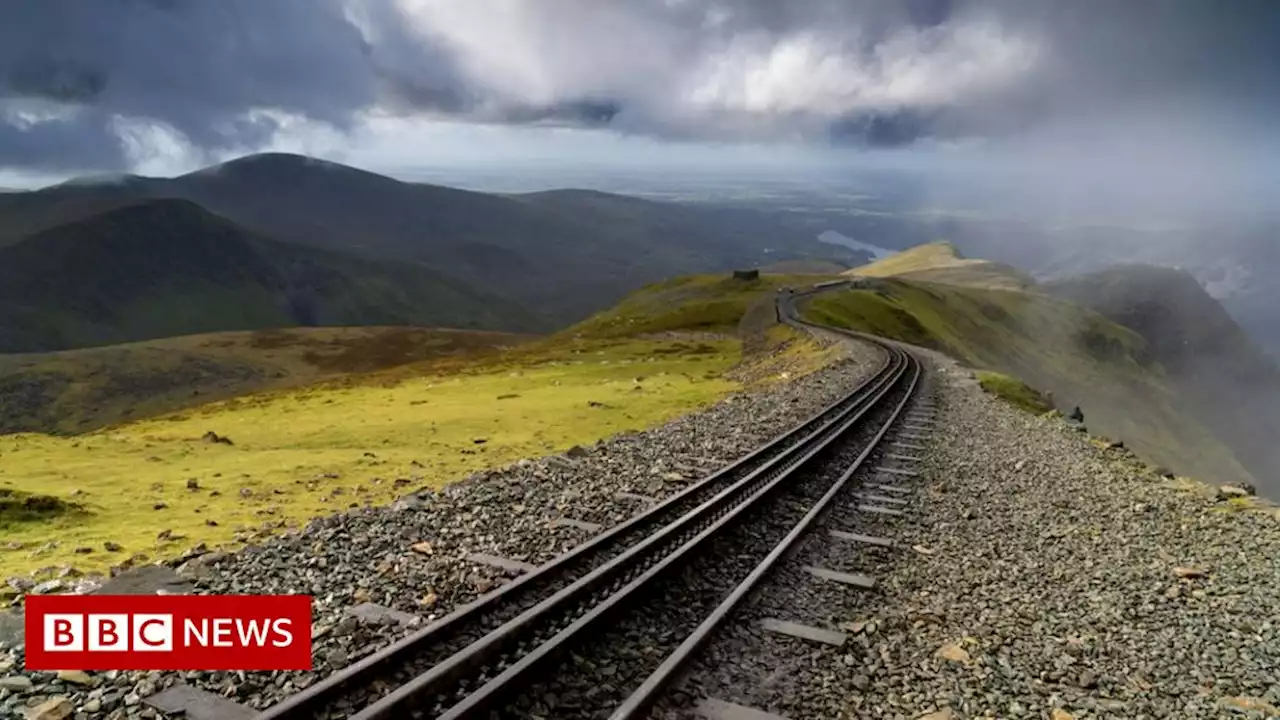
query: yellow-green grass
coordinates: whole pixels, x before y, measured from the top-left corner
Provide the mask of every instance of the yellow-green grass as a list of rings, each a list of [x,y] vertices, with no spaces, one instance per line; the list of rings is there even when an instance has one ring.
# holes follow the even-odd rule
[[[1052,411],[1053,407],[1043,395],[1020,380],[1001,373],[986,371],[979,371],[976,375],[982,388],[989,393],[1022,410],[1039,415]]]
[[[283,365],[287,377],[309,377],[313,383],[212,402],[71,437],[27,433],[0,437],[0,488],[52,496],[81,505],[86,513],[7,526],[3,535],[23,548],[0,552],[0,576],[68,563],[84,571],[100,571],[138,552],[153,559],[178,555],[195,544],[234,545],[253,535],[359,505],[379,504],[418,487],[438,487],[475,471],[596,441],[622,431],[648,428],[707,405],[748,384],[771,382],[812,372],[832,361],[839,353],[777,323],[772,303],[777,287],[813,283],[814,277],[767,276],[751,282],[704,276],[678,279],[645,287],[619,305],[553,337],[537,340],[497,335],[479,340],[451,337],[446,348],[414,363],[357,363],[371,344],[338,337],[330,351],[317,355],[316,338],[290,331],[163,341],[197,343],[204,353],[221,343],[236,361]],[[202,441],[209,431],[231,438],[232,445]],[[350,373],[390,364],[399,366],[372,373]],[[119,552],[104,551],[107,541],[123,546]],[[164,530],[177,540],[156,538]],[[51,540],[58,547],[40,551]]]
[[[567,336],[606,338],[633,336],[677,331],[727,334],[742,334],[741,322],[756,320],[757,327],[749,328],[748,332],[762,331],[773,319],[773,298],[779,288],[807,286],[840,276],[808,275],[777,275],[764,273],[756,280],[739,280],[723,275],[686,276],[648,285],[613,307],[561,333]],[[750,313],[761,308],[766,312]]]
[[[869,264],[846,271],[845,275],[868,277],[899,277],[918,281],[997,289],[1024,289],[1034,284],[1033,278],[1010,266],[986,260],[962,258],[955,247],[950,242],[940,241],[913,247]]]
[[[890,278],[875,281],[877,287],[819,295],[803,307],[807,319],[867,332],[944,352],[973,368],[997,371],[1021,379],[1048,393],[1059,407],[1082,406],[1090,432],[1123,440],[1138,453],[1188,475],[1220,478],[1226,481],[1250,479],[1231,452],[1184,409],[1160,366],[1151,359],[1145,341],[1135,333],[1079,306],[1035,293],[933,284]]]
[[[762,272],[756,280],[740,280],[724,275],[685,276],[651,284],[630,295],[617,305],[559,334],[558,342],[580,342],[587,339],[634,337],[734,337],[741,341],[744,354],[750,361],[735,369],[732,377],[750,384],[784,381],[811,373],[836,361],[841,353],[837,347],[823,346],[807,333],[797,331],[777,322],[775,303],[778,290],[785,287],[803,288],[825,280],[838,279],[837,275],[774,274]]]
[[[765,354],[747,366],[765,381],[783,381],[815,372],[836,362],[843,354],[841,349],[834,344],[822,345],[811,335],[780,324],[768,328],[764,333]]]
[[[348,373],[365,373],[407,364],[458,359],[472,361],[534,339],[528,336],[486,332],[398,327],[366,327],[358,328],[307,328],[215,333],[52,353],[0,355],[0,432],[32,431],[65,434],[77,433],[248,393],[301,385]]]
[[[0,488],[53,496],[83,505],[89,514],[6,526],[3,540],[23,543],[22,550],[0,550],[0,577],[65,563],[87,571],[102,570],[136,552],[155,557],[173,556],[195,544],[234,544],[237,530],[259,529],[265,524],[298,523],[357,504],[378,504],[417,487],[437,487],[474,471],[595,441],[619,432],[650,427],[715,401],[739,385],[723,376],[740,358],[736,341],[667,342],[628,340],[577,344],[556,355],[524,351],[468,373],[385,378],[252,395],[75,437],[26,434],[0,436]],[[231,438],[232,445],[201,441],[207,430]],[[182,540],[160,541],[156,535],[164,529]],[[105,542],[119,543],[124,550],[106,553]],[[54,550],[38,552],[49,540],[59,543]],[[75,554],[77,547],[93,548],[92,554]],[[193,477],[200,489],[186,488]]]

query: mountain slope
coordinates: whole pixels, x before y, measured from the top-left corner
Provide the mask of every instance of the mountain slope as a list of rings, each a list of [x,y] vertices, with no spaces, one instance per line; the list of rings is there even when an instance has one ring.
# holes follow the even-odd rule
[[[348,374],[363,374],[412,364],[419,371],[460,361],[469,364],[501,350],[531,341],[534,336],[479,331],[397,327],[330,327],[221,332],[48,353],[0,354],[0,434],[28,432],[74,434],[247,394],[293,387]]]
[[[986,260],[964,258],[951,242],[940,241],[914,247],[863,266],[851,269],[842,274],[855,277],[899,277],[923,281],[965,286],[1018,290],[1027,288],[1034,284],[1034,280],[1027,274],[1010,266]]]
[[[547,324],[566,325],[614,302],[631,289],[678,274],[721,270],[810,254],[828,258],[843,252],[793,228],[759,221],[758,217],[586,191],[561,191],[516,195],[496,195],[400,181],[338,164],[287,154],[252,155],[173,179],[127,177],[110,182],[64,184],[36,192],[0,198],[0,246],[35,232],[143,198],[179,198],[188,200],[264,236],[301,246],[361,254],[373,258],[417,262],[466,285],[484,287],[537,313]]]
[[[1140,334],[1085,307],[1035,290],[1023,291],[919,280],[933,277],[934,260],[944,269],[957,267],[956,258],[947,256],[946,246],[934,244],[910,250],[895,256],[904,273],[901,277],[863,278],[858,289],[819,295],[803,308],[808,317],[817,321],[857,329],[942,351],[975,368],[994,370],[1021,378],[1040,390],[1049,391],[1060,409],[1082,406],[1090,431],[1124,441],[1144,456],[1184,474],[1220,481],[1249,481],[1253,479],[1217,426],[1196,411],[1197,399],[1183,393],[1180,384],[1163,367],[1152,344]],[[982,283],[990,278],[965,276],[960,279]]]
[[[238,546],[350,506],[390,502],[412,488],[437,487],[475,472],[503,467],[517,460],[589,445],[614,434],[646,429],[709,405],[748,385],[769,384],[820,368],[837,352],[777,323],[772,301],[780,276],[740,282],[726,274],[672,280],[635,293],[626,304],[552,337],[534,338],[396,328],[316,329],[217,334],[51,354],[0,357],[0,427],[38,423],[43,429],[79,433],[113,420],[108,428],[67,437],[36,433],[0,434],[0,485],[18,492],[73,499],[86,513],[19,524],[3,537],[33,549],[55,539],[48,552],[0,552],[0,577],[67,562],[82,571],[104,570],[138,551],[156,560],[176,557],[195,544]],[[15,408],[3,382],[12,374],[51,378],[44,391],[53,397]],[[715,336],[696,308],[714,299],[732,301],[716,313]],[[76,547],[102,547],[105,541],[122,545],[126,553],[77,554]],[[182,395],[185,388],[201,389],[200,399]],[[670,483],[657,475],[641,482]]]
[[[263,238],[186,200],[153,200],[125,206],[43,231],[0,250],[0,352],[22,352],[52,350],[212,331],[317,325],[430,325],[499,329],[533,324],[526,312],[417,266],[380,262],[289,245]]]
[[[1092,309],[1146,337],[1153,356],[1160,363],[1203,423],[1213,429],[1237,454],[1256,477],[1280,476],[1280,450],[1274,441],[1280,436],[1280,367],[1256,345],[1224,309],[1191,274],[1181,270],[1145,265],[1126,265],[1091,274],[1044,284],[1044,290]]]

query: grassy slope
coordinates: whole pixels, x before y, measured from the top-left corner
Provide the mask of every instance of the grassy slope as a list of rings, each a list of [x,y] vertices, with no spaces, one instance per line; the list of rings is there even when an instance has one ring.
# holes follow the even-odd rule
[[[1092,432],[1124,440],[1145,456],[1187,474],[1224,481],[1249,477],[1231,453],[1181,407],[1169,381],[1139,335],[1077,305],[1035,293],[929,283],[901,278],[874,280],[874,287],[819,296],[806,306],[807,316],[814,320],[862,330],[945,352],[971,366],[1010,374],[1052,394],[1059,406],[1081,405]],[[913,265],[906,276],[914,278],[922,265]]]
[[[475,470],[557,450],[626,430],[646,427],[711,401],[735,386],[720,376],[735,362],[730,342],[683,345],[635,342],[586,351],[571,362],[511,362],[479,373],[353,383],[248,396],[74,438],[24,434],[0,436],[0,487],[72,497],[92,511],[92,516],[20,526],[5,535],[34,547],[54,537],[61,545],[49,554],[0,551],[0,575],[68,561],[84,569],[101,568],[123,558],[102,551],[103,541],[119,542],[130,553],[171,554],[197,542],[229,542],[237,531],[280,521],[298,522],[355,504],[382,502],[407,489],[396,485],[398,478],[413,486],[437,486]],[[199,438],[208,430],[230,437],[235,445],[205,443]],[[186,542],[164,543],[155,539],[162,528],[187,537]],[[77,545],[97,548],[93,556],[72,555]],[[201,490],[186,490],[187,478],[197,478]]]
[[[469,359],[533,339],[529,336],[473,331],[394,327],[363,328],[299,328],[205,334],[61,352],[0,355],[0,433],[26,432],[79,433],[134,419],[140,419],[253,392],[296,386],[345,373],[365,373],[417,362],[440,363],[459,356]]]
[[[1044,414],[1054,410],[1048,399],[1038,391],[1016,378],[1000,373],[988,371],[979,371],[977,375],[980,385],[985,391],[1024,411],[1036,414]]]
[[[1280,434],[1280,366],[1251,340],[1224,308],[1187,272],[1170,268],[1139,265],[1127,265],[1044,285],[1048,292],[1090,308],[1146,337],[1154,357],[1161,363],[1198,418],[1234,449],[1265,490],[1275,491],[1275,478],[1280,475],[1280,450],[1274,441]]]
[[[697,331],[713,333],[735,333],[742,319],[753,305],[763,303],[772,307],[772,293],[778,288],[791,284],[805,283],[803,279],[784,276],[764,275],[757,280],[746,281],[720,276],[687,276],[647,285],[612,308],[602,312],[568,330],[568,334],[587,337],[623,337],[672,331]]]
[[[617,305],[565,331],[564,336],[593,338],[654,337],[693,332],[712,337],[737,337],[743,344],[745,354],[753,359],[751,369],[742,377],[756,377],[809,372],[830,362],[834,356],[833,349],[821,350],[811,339],[777,323],[774,302],[777,290],[783,287],[798,287],[834,278],[830,276],[762,274],[758,279],[749,281],[709,275],[687,276],[652,284],[633,294]]]
[[[250,535],[358,504],[382,503],[415,487],[442,485],[469,472],[594,441],[623,430],[647,428],[720,399],[744,384],[817,369],[830,355],[773,321],[771,296],[781,277],[728,286],[719,278],[697,277],[650,286],[619,307],[554,337],[475,357],[446,358],[363,375],[345,375],[310,386],[249,395],[73,437],[26,434],[0,436],[0,489],[49,494],[82,504],[89,514],[18,525],[4,533],[26,547],[0,553],[0,576],[68,562],[83,570],[101,570],[136,552],[155,557],[176,555],[198,542],[231,544]],[[240,359],[268,350],[287,366],[307,356],[297,335],[287,334],[264,348],[233,339],[232,355]],[[232,438],[233,446],[201,441],[207,430]],[[157,532],[168,529],[182,540],[157,541]],[[125,546],[120,553],[103,552],[106,540]],[[717,307],[710,322],[700,309],[709,302]],[[74,554],[77,546],[95,548],[91,555]],[[53,538],[59,546],[42,552],[38,548]],[[187,490],[187,479],[196,478],[199,490]]]
[[[933,282],[953,285],[1017,290],[1029,288],[1034,282],[1030,276],[1010,266],[986,260],[963,258],[951,243],[943,241],[919,246],[904,252],[894,254],[870,264],[851,269],[845,275],[864,277],[897,277],[925,282]]]

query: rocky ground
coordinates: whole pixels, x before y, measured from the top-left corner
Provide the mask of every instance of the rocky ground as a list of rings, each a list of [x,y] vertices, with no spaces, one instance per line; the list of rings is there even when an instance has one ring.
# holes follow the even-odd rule
[[[786,639],[759,653],[759,633],[730,633],[736,661],[713,664],[719,676],[705,683],[722,697],[801,719],[965,720],[971,718],[1280,718],[1280,516],[1245,499],[1228,500],[1204,486],[1165,479],[1121,448],[1106,447],[1063,420],[1033,417],[983,393],[967,372],[941,360],[934,379],[939,421],[922,459],[921,492],[911,515],[873,530],[893,535],[908,549],[868,552],[840,569],[874,574],[879,589],[833,600],[796,581],[775,605],[797,613],[810,606],[825,614],[822,623],[850,634],[844,647],[832,648]],[[853,364],[764,392],[747,393],[664,427],[478,476],[439,493],[421,493],[391,508],[340,515],[232,556],[207,556],[184,567],[201,592],[299,592],[315,594],[315,673],[112,674],[22,674],[20,650],[0,647],[0,718],[53,702],[53,711],[40,717],[148,717],[140,698],[181,678],[259,708],[384,644],[408,628],[347,617],[347,609],[363,602],[379,603],[427,621],[500,582],[501,573],[463,560],[472,551],[540,562],[584,539],[584,531],[548,525],[561,515],[609,525],[640,509],[616,498],[617,491],[664,495],[683,482],[739,455],[833,400],[873,364],[862,356]],[[764,680],[741,688],[743,676]],[[812,548],[827,563],[837,559]]]
[[[920,468],[925,477],[911,517],[875,529],[905,543],[900,552],[845,547],[846,569],[873,574],[880,588],[872,593],[821,589],[801,574],[774,586],[717,639],[679,688],[763,709],[794,718],[883,718],[897,720],[957,720],[973,718],[1280,718],[1280,518],[1275,509],[1244,498],[1230,499],[1214,487],[1164,478],[1121,447],[1109,447],[1064,420],[1035,417],[984,394],[968,372],[944,362],[936,377],[940,420]],[[752,621],[761,613],[815,614],[798,619],[850,634],[840,648],[762,633]],[[815,544],[796,562],[833,563],[829,545]]]
[[[41,720],[69,716],[124,718],[156,716],[140,702],[147,695],[182,680],[255,708],[265,707],[504,582],[501,570],[467,561],[468,554],[483,553],[538,564],[590,537],[586,530],[553,524],[562,517],[610,526],[645,508],[644,500],[618,498],[620,492],[661,498],[756,448],[845,395],[882,362],[881,353],[861,345],[850,345],[846,360],[808,377],[735,395],[705,410],[646,432],[626,434],[556,456],[522,461],[507,468],[479,474],[440,491],[411,494],[390,507],[358,510],[313,521],[307,527],[231,554],[212,552],[190,558],[177,569],[201,593],[313,594],[314,671],[303,673],[167,673],[21,674],[20,632],[11,621],[9,634],[0,627],[0,717],[18,716],[36,707]],[[354,617],[349,609],[369,602],[399,611],[388,618]]]

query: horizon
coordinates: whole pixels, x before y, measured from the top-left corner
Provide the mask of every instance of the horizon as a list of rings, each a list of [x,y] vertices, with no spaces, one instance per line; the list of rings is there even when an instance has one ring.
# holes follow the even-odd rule
[[[1057,3],[996,0],[912,0],[906,3],[801,1],[779,9],[764,1],[585,4],[579,1],[478,0],[465,6],[432,0],[345,0],[221,3],[217,13],[200,3],[81,3],[54,0],[26,6],[1,32],[0,187],[34,188],[105,172],[170,177],[260,151],[291,151],[411,181],[448,174],[473,177],[549,173],[609,180],[644,172],[679,178],[724,168],[778,178],[884,170],[917,176],[936,184],[1008,184],[1046,205],[1088,193],[1152,223],[1200,212],[1213,216],[1268,212],[1280,179],[1280,132],[1269,120],[1280,106],[1274,82],[1280,63],[1267,47],[1280,30],[1280,5],[1248,0],[1231,13],[1216,13],[1195,0]],[[212,64],[223,47],[238,47],[225,69]]]

